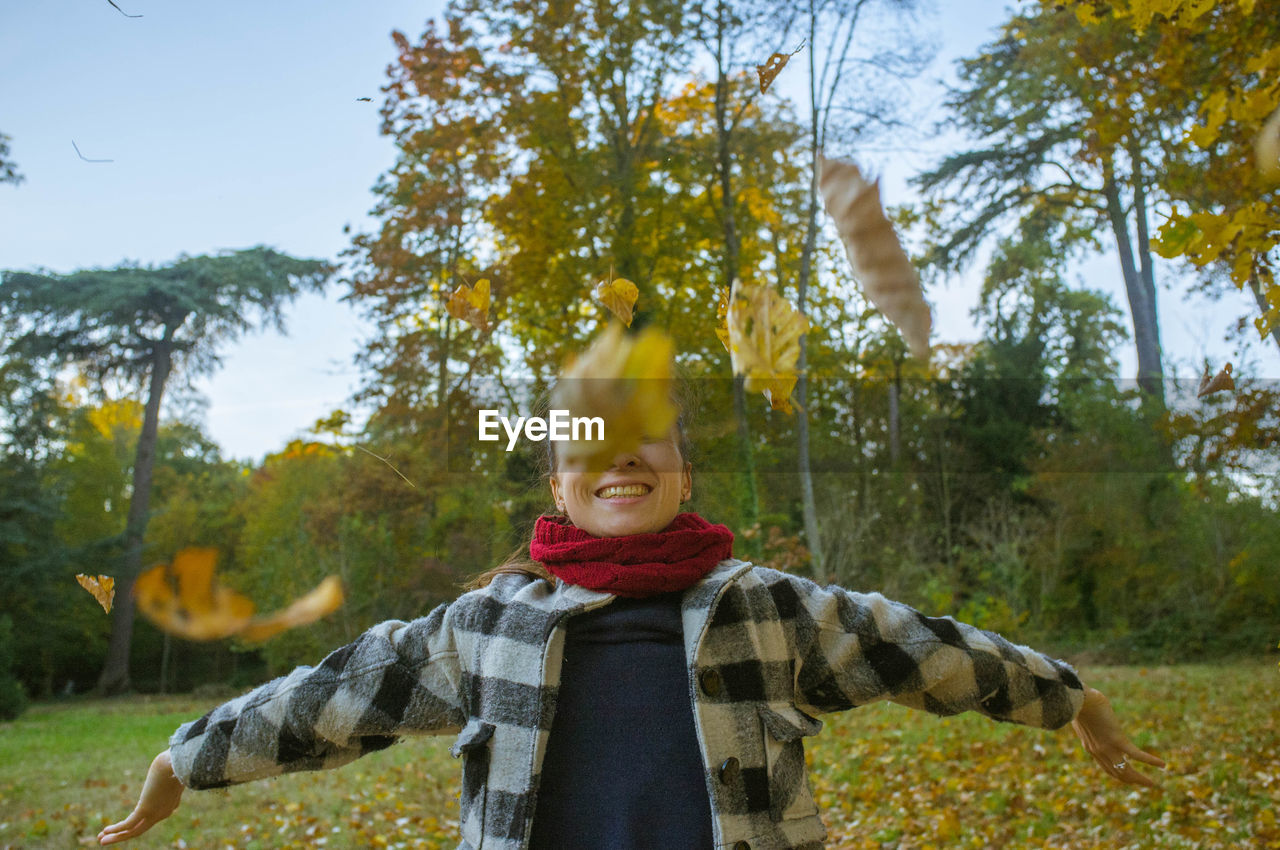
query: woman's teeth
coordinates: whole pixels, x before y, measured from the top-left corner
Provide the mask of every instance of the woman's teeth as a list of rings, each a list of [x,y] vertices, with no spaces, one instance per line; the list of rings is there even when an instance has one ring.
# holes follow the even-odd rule
[[[613,498],[636,497],[646,495],[650,489],[647,485],[637,484],[630,485],[618,485],[606,487],[598,491],[596,495],[600,498],[606,499]]]

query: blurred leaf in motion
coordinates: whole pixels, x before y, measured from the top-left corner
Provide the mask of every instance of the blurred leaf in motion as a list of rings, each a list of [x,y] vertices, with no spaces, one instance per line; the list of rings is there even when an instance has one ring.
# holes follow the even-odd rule
[[[868,298],[902,334],[912,354],[922,359],[928,358],[931,321],[930,311],[924,300],[917,275],[881,205],[878,182],[867,182],[853,163],[822,157],[819,185],[827,211],[834,221],[855,274]]]
[[[254,618],[255,605],[249,598],[218,583],[214,574],[219,550],[212,548],[186,548],[175,555],[171,564],[161,564],[141,574],[135,584],[134,591],[139,611],[159,628],[176,636],[195,641],[209,641],[235,636],[251,641],[263,640],[286,629],[311,623],[341,606],[343,599],[340,583],[336,577],[328,577],[315,589],[279,612],[262,617]]]
[[[672,398],[674,343],[664,332],[649,327],[635,334],[626,334],[620,326],[611,323],[586,352],[566,364],[552,396],[551,408],[568,410],[571,417],[600,417],[604,423],[602,440],[584,439],[561,442],[557,448],[566,469],[596,474],[607,469],[617,454],[636,450],[645,440],[666,437],[679,416]]]

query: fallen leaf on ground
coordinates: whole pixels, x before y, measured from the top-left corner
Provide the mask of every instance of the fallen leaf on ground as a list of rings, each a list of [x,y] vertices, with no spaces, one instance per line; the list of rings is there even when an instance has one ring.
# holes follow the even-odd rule
[[[113,603],[115,593],[114,586],[115,581],[113,577],[105,575],[99,575],[95,578],[84,574],[76,574],[76,580],[84,589],[90,592],[102,607],[106,613],[110,613]]]
[[[827,211],[835,223],[850,262],[866,296],[901,333],[913,355],[922,359],[928,358],[931,317],[920,287],[918,277],[882,207],[877,182],[867,182],[853,163],[821,157],[819,185]]]

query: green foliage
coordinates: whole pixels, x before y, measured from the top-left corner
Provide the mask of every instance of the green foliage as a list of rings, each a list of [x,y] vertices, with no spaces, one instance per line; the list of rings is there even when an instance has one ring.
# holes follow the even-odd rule
[[[11,618],[6,615],[0,617],[0,721],[13,720],[22,714],[27,705],[26,693],[14,673],[14,654],[13,623]]]
[[[17,170],[17,166],[12,159],[9,145],[11,138],[6,134],[0,132],[0,183],[10,183],[15,185],[21,182],[24,178]]]

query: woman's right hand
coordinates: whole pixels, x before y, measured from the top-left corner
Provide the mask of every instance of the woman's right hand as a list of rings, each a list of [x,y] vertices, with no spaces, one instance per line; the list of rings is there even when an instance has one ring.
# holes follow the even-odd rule
[[[149,769],[137,804],[128,817],[117,823],[104,827],[97,836],[100,845],[112,844],[136,837],[170,815],[177,809],[185,787],[174,773],[168,749],[155,757]]]

